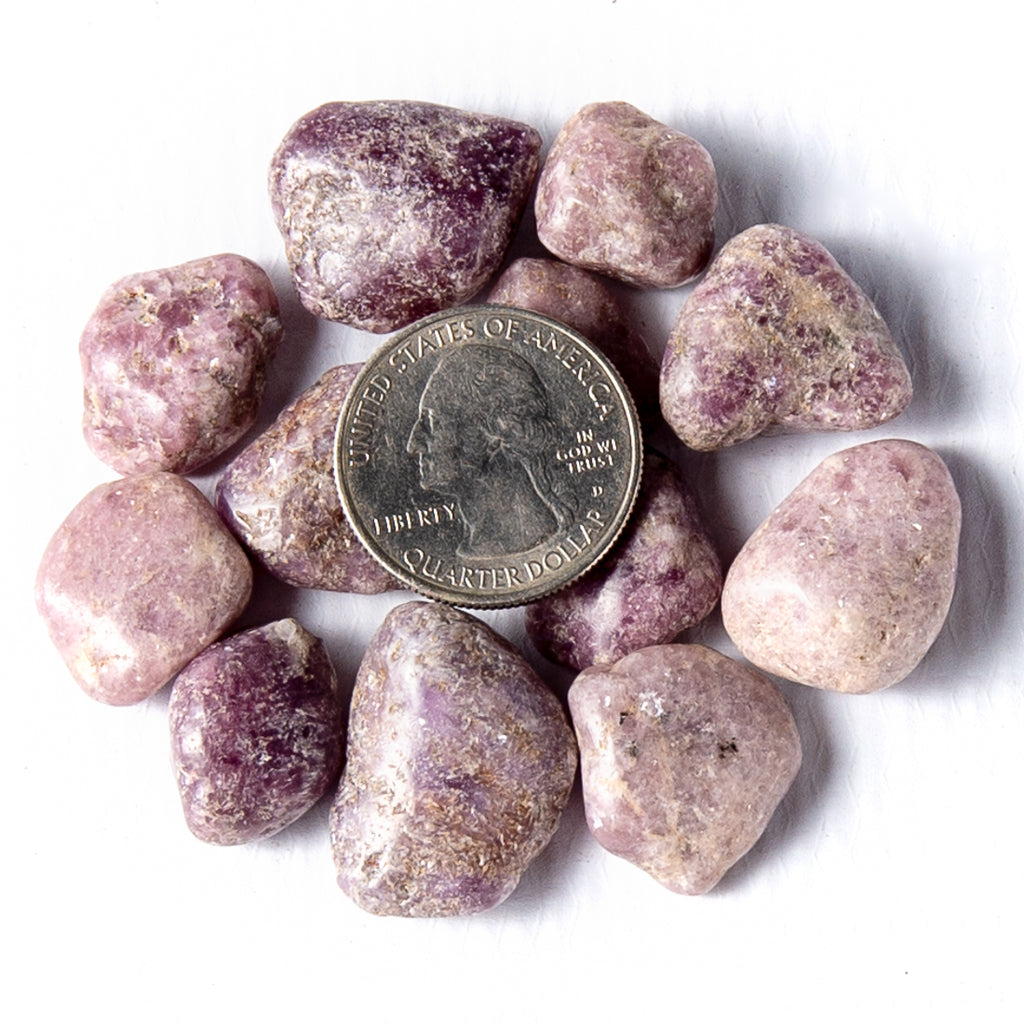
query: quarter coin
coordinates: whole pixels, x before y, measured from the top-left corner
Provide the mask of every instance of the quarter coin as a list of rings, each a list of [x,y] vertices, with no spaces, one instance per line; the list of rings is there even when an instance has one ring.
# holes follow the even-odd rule
[[[642,463],[640,426],[631,397],[611,363],[581,335],[551,318],[513,307],[475,304],[431,315],[390,338],[368,360],[354,383],[339,418],[335,447],[335,472],[341,502],[354,531],[371,554],[406,586],[426,596],[464,607],[493,608],[527,603],[572,582],[605,554],[623,528],[635,501]]]

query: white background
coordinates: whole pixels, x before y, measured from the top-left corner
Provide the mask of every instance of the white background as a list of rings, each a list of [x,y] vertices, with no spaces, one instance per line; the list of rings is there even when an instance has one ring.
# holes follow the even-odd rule
[[[896,1020],[1012,1018],[1021,1011],[1021,593],[1021,272],[1019,55],[995,4],[976,2],[952,14],[908,15],[900,3],[718,5],[616,0],[480,3],[33,3],[6,15],[2,85],[4,369],[1,379],[6,471],[4,604],[4,933],[15,952],[3,954],[0,1015],[21,1022],[101,1013],[107,1021],[326,1019],[483,1021],[692,1019],[741,1021],[777,1008],[791,1020]],[[271,152],[294,119],[328,99],[420,98],[531,122],[550,143],[564,119],[590,100],[623,99],[701,140],[716,161],[722,195],[717,244],[754,222],[781,221],[819,237],[873,297],[903,346],[916,383],[915,401],[901,419],[872,433],[758,440],[718,456],[682,457],[726,559],[765,515],[827,453],[873,436],[905,436],[933,446],[946,458],[965,503],[961,575],[949,622],[914,675],[885,693],[855,698],[782,684],[804,737],[805,766],[761,841],[709,896],[678,897],[597,846],[585,828],[578,789],[555,838],[505,905],[475,918],[427,921],[371,918],[336,889],[326,833],[327,801],[279,837],[246,848],[207,848],[185,829],[168,763],[165,691],[132,709],[105,708],[82,695],[52,648],[31,604],[32,575],[49,535],[87,490],[114,475],[89,454],[81,437],[77,337],[103,289],[121,275],[228,250],[252,257],[271,273],[282,299],[288,339],[272,370],[262,425],[331,364],[363,360],[378,338],[314,320],[296,304],[265,192]],[[324,637],[347,686],[375,624],[399,599],[297,593],[262,577],[246,626],[290,614]],[[656,353],[688,291],[625,296]],[[557,689],[569,681],[527,649],[519,611],[486,616],[521,646]],[[690,637],[734,653],[716,617]],[[515,252],[538,253],[528,216]],[[225,459],[197,481],[209,494]]]

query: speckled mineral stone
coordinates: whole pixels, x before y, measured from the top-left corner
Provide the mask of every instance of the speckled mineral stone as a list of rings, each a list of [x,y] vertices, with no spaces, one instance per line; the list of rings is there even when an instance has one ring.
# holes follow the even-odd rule
[[[232,446],[255,421],[264,388],[265,369],[282,336],[278,301],[269,278],[258,265],[238,255],[222,254],[159,270],[128,275],[106,290],[82,335],[79,348],[84,387],[83,429],[86,441],[98,458],[122,474],[165,470],[189,474]]]
[[[287,133],[272,160],[269,182],[273,209],[301,302],[315,315],[377,332],[388,332],[473,296],[497,270],[536,176],[541,137],[532,127],[512,120],[413,101],[330,102],[303,116]]]
[[[551,148],[540,174],[535,205],[538,237],[547,249],[562,260],[643,287],[672,287],[680,285],[701,273],[710,257],[714,240],[714,217],[717,204],[717,183],[712,158],[700,143],[624,102],[602,102],[585,106],[566,122]]]
[[[562,707],[517,650],[480,621],[458,610],[435,603],[410,602],[393,609],[373,638],[359,671],[352,699],[346,767],[331,814],[331,834],[339,885],[360,907],[375,914],[421,917],[476,913],[499,904],[513,891],[523,871],[552,837],[568,797],[576,767],[576,747]]]
[[[277,578],[294,586],[374,595],[399,586],[397,580],[374,560],[355,537],[343,513],[335,482],[333,466],[335,431],[341,407],[362,364],[334,366],[278,416],[276,422],[233,459],[217,485],[216,504],[222,518],[260,562]]]
[[[594,666],[580,674],[569,689],[569,705],[580,748],[581,775],[586,816],[592,834],[607,850],[635,864],[672,891],[692,895],[706,893],[755,844],[797,773],[801,760],[800,738],[788,707],[776,686],[759,672],[699,645],[664,645],[645,648],[608,667]]]
[[[526,633],[541,652],[553,660],[579,670],[594,664],[608,664],[644,647],[669,642],[683,630],[703,620],[717,604],[722,585],[721,562],[701,520],[696,503],[674,466],[658,455],[646,455],[638,503],[621,539],[605,559],[571,586],[525,606]]]
[[[273,835],[308,811],[338,778],[344,754],[343,708],[333,667],[321,641],[289,618],[231,636],[209,647],[186,666],[174,682],[169,703],[172,761],[186,822],[192,833],[205,842],[221,845],[241,844]]]
[[[612,292],[597,276],[581,268],[552,259],[522,258],[514,261],[497,280],[488,297],[489,302],[510,305],[547,315],[576,330],[603,352],[618,370],[631,393],[641,416],[648,422],[660,419],[658,400],[659,374],[658,364],[643,338],[630,323]]]
[[[143,700],[165,685],[183,666],[221,635],[247,604],[252,585],[252,571],[245,554],[206,499],[190,482],[171,473],[140,474],[98,486],[80,501],[57,530],[42,556],[35,583],[35,601],[54,643],[75,679],[90,696],[106,704],[125,705]]]
[[[893,439],[855,446],[828,457],[773,511],[744,545],[728,572],[722,597],[723,625],[742,653],[762,669],[803,684],[850,693],[874,692],[902,680],[919,663],[941,630],[953,597],[962,511],[955,486],[944,463],[933,451],[915,442]]]
[[[661,370],[661,402],[663,417],[687,445],[698,450],[720,449],[769,430],[854,430],[875,427],[902,412],[913,397],[909,373],[887,327],[870,300],[819,242],[790,228],[768,224],[750,228],[728,242],[686,302],[668,339]]]

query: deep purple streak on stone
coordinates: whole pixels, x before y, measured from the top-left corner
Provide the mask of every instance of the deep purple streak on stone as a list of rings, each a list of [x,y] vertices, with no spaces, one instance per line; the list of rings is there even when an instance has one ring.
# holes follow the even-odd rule
[[[55,533],[44,552],[36,577],[35,600],[53,641],[75,679],[90,696],[107,704],[124,705],[141,701],[161,688],[191,659],[221,635],[247,604],[252,585],[252,569],[243,551],[202,494],[189,481],[169,473],[140,474],[96,487],[76,506]]]
[[[707,892],[757,841],[800,767],[801,747],[796,725],[777,687],[763,675],[710,649],[696,645],[665,645],[645,648],[610,666],[594,666],[579,675],[569,690],[569,705],[580,748],[581,775],[587,822],[594,836],[606,849],[640,867],[674,892],[694,895]]]
[[[607,664],[641,648],[667,642],[708,615],[718,601],[722,585],[722,570],[718,555],[702,523],[695,502],[674,466],[659,456],[647,454],[637,506],[622,537],[604,560],[571,586],[525,606],[526,633],[541,652],[553,660],[579,670],[594,664]]]
[[[335,674],[322,642],[289,618],[214,643],[185,667],[174,682],[169,705],[172,760],[187,826],[200,840],[219,845],[239,844],[273,835],[305,813],[338,778],[344,754],[343,713]]]
[[[562,707],[518,651],[483,623],[466,613],[438,604],[411,601],[391,611],[372,640],[359,670],[352,699],[346,767],[331,814],[331,835],[339,886],[362,908],[376,914],[421,917],[476,913],[499,904],[513,891],[523,871],[551,839],[569,795],[576,768],[576,747]]]
[[[362,364],[350,364],[333,367],[279,415],[273,425],[249,445],[231,462],[218,484],[216,503],[223,520],[272,574],[293,586],[367,594],[399,588],[399,582],[378,564],[360,544],[346,521],[336,487],[333,466],[335,431],[341,407]]]
[[[606,102],[587,105],[566,122],[552,146],[538,180],[536,211],[538,237],[548,250],[565,261],[643,287],[672,287],[681,285],[701,272],[710,257],[714,239],[713,219],[717,205],[717,182],[711,157],[697,141],[657,121],[626,102]]]
[[[497,270],[536,176],[541,138],[533,128],[512,120],[413,101],[330,102],[305,115],[287,132],[271,163],[269,185],[273,209],[300,298],[313,314],[377,332],[394,330],[428,314],[471,298]]]
[[[269,278],[259,266],[239,255],[222,254],[159,270],[129,275],[107,289],[82,334],[79,348],[84,382],[83,428],[87,444],[100,459],[122,474],[163,470],[186,473],[196,470],[231,446],[255,421],[263,392],[266,367],[282,336],[277,299]]]
[[[821,244],[793,229],[776,225],[758,225],[729,240],[687,300],[668,339],[661,370],[661,402],[663,417],[688,446],[701,450],[718,449],[748,439],[769,428],[788,430],[853,430],[874,427],[901,413],[913,397],[908,369],[873,304]]]
[[[934,452],[915,442],[893,439],[858,445],[828,457],[784,499],[746,543],[729,569],[721,603],[725,628],[744,656],[768,672],[808,685],[851,693],[868,693],[894,684],[911,672],[931,646],[945,621],[955,586],[961,518],[960,501],[946,466]]]
[[[487,301],[516,306],[547,315],[573,328],[590,341],[610,359],[623,378],[645,423],[653,425],[661,419],[658,398],[659,374],[658,364],[643,338],[629,322],[613,294],[598,276],[580,268],[552,259],[521,258],[512,263],[493,286]]]

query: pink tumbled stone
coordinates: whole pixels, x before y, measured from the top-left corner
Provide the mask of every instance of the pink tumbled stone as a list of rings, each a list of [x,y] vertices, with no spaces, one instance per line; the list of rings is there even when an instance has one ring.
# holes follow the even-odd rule
[[[665,420],[689,447],[700,450],[719,449],[750,438],[766,430],[858,430],[876,426],[901,413],[913,397],[908,369],[874,305],[820,243],[791,228],[770,224],[753,227],[728,241],[687,300],[668,339],[661,368],[661,406]]]
[[[640,491],[635,510],[621,538],[605,559],[570,586],[526,606],[525,619],[527,634],[538,649],[552,660],[579,670],[594,664],[608,664],[644,647],[671,641],[683,630],[703,620],[717,604],[722,585],[722,566],[692,497],[674,466],[661,456],[646,455]]]
[[[291,619],[244,631],[210,646],[187,665],[174,682],[169,703],[172,761],[187,826],[200,840],[219,845],[239,844],[271,836],[305,814],[339,777],[344,753],[343,709],[333,668],[322,642]]]
[[[352,698],[346,767],[331,813],[331,835],[339,887],[362,908],[375,914],[420,917],[472,914],[498,905],[512,893],[525,869],[552,838],[569,795],[578,759],[572,733],[561,705],[518,651],[481,621],[461,611],[436,603],[408,602],[389,613],[370,644],[359,671]]]
[[[632,395],[640,413],[647,421],[660,417],[658,402],[659,373],[658,364],[643,338],[629,322],[611,291],[597,276],[581,268],[552,259],[520,258],[510,264],[491,289],[488,301],[515,306],[543,314],[568,325],[589,340],[609,358],[621,375]]]
[[[710,155],[698,142],[624,102],[603,102],[586,105],[566,122],[552,146],[539,177],[535,207],[538,237],[547,249],[562,260],[643,287],[671,287],[681,285],[701,272],[710,257],[714,240],[714,218],[718,196],[715,170]]]
[[[380,593],[400,586],[397,579],[380,566],[357,540],[344,515],[336,487],[333,464],[335,432],[341,407],[362,364],[334,366],[279,415],[275,422],[231,461],[217,486],[216,505],[224,521],[270,573],[293,586],[366,594]]]
[[[957,569],[961,506],[952,478],[938,455],[914,441],[891,439],[862,444],[829,456],[781,502],[744,545],[729,570],[723,590],[722,611],[725,628],[744,656],[766,671],[811,686],[851,693],[873,692],[902,680],[915,668],[939,634],[952,600]]]
[[[609,666],[594,666],[580,674],[569,689],[569,705],[580,748],[581,776],[587,824],[602,847],[638,866],[673,892],[694,895],[705,893],[754,845],[795,777],[801,762],[801,745],[795,722],[778,688],[765,675],[700,645],[662,645],[642,649]]]
[[[377,332],[392,331],[428,314],[469,299],[497,271],[536,176],[541,139],[535,129],[513,120],[415,101],[330,102],[306,114],[290,128],[271,161],[269,185],[273,209],[301,302],[315,315]]]
[[[83,432],[95,456],[122,474],[165,470],[187,474],[203,466],[238,440],[255,421],[264,389],[265,369],[282,336],[277,297],[266,273],[250,260],[234,254],[222,254],[159,270],[129,275],[114,283],[105,293],[83,332],[79,348],[84,387]]]
[[[55,533],[42,556],[35,582],[35,601],[54,643],[75,679],[89,696],[107,704],[124,705],[141,701],[165,685],[180,669],[221,634],[246,606],[252,586],[252,571],[246,555],[203,495],[189,481],[168,472],[136,475],[98,486],[79,502]]]

